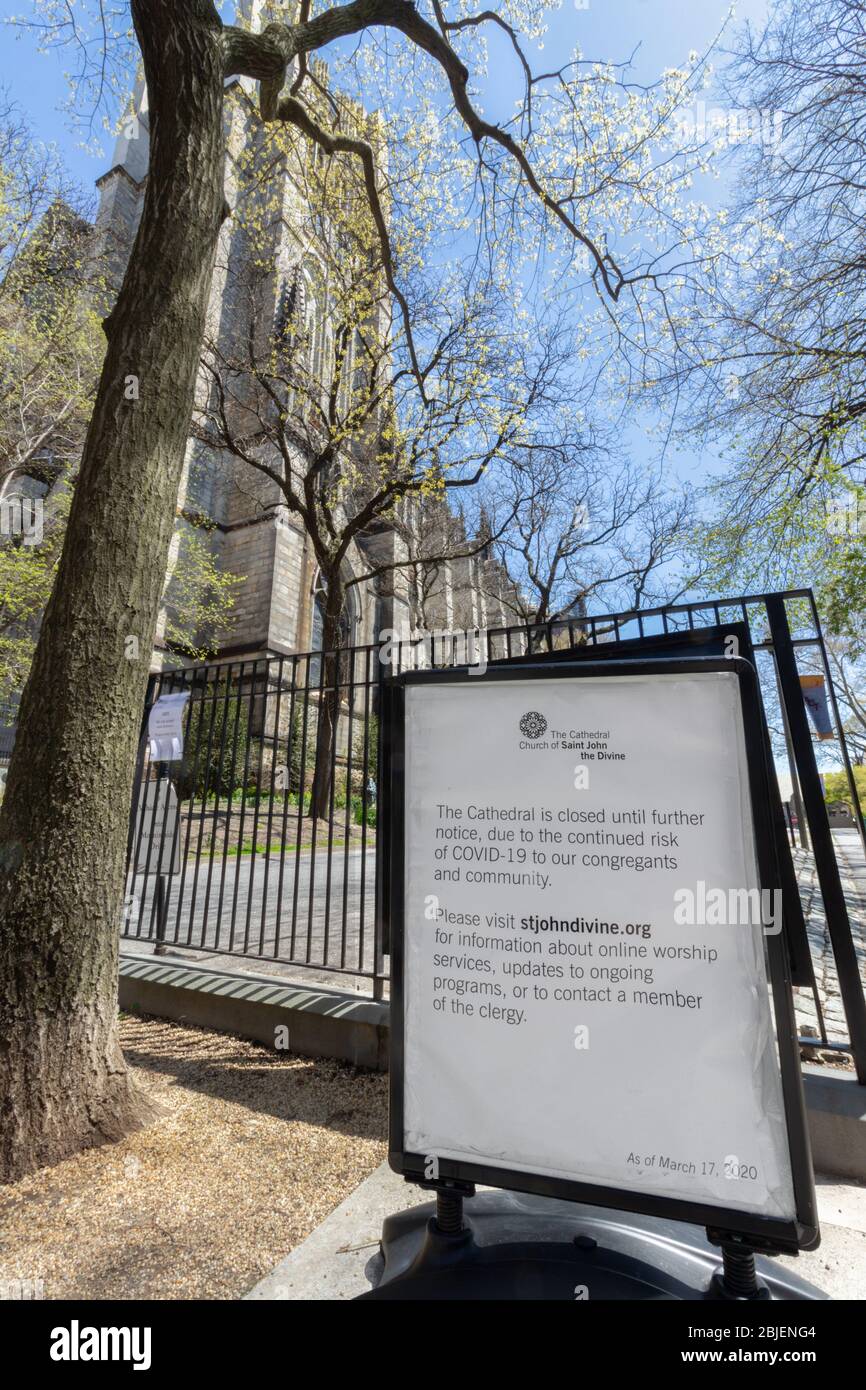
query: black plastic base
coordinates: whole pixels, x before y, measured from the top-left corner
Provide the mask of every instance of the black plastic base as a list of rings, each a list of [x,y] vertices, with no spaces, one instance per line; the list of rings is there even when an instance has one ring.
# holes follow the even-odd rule
[[[709,1244],[701,1227],[505,1191],[487,1191],[465,1201],[465,1229],[454,1236],[441,1232],[435,1222],[435,1202],[389,1216],[384,1223],[381,1246],[384,1267],[378,1284],[360,1298],[399,1300],[697,1300],[737,1298],[716,1277],[721,1269],[721,1252]],[[762,1297],[777,1300],[822,1300],[828,1296],[774,1261],[758,1257],[755,1263]]]

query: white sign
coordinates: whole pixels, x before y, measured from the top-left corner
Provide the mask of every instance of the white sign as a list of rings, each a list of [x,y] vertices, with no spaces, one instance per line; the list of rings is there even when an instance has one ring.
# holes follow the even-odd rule
[[[764,933],[781,929],[780,904],[758,884],[737,676],[734,672],[407,685],[405,746],[404,1151],[534,1173],[788,1219],[796,1214],[764,958]]]
[[[181,693],[161,695],[151,708],[148,723],[149,749],[151,761],[176,761],[183,758],[183,717],[186,703],[190,697],[189,691]]]

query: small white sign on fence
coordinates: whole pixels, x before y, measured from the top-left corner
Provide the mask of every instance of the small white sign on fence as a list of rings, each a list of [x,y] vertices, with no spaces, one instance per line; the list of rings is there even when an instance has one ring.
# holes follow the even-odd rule
[[[183,715],[189,696],[189,691],[180,693],[160,696],[151,709],[148,722],[149,749],[151,761],[177,761],[183,758]]]

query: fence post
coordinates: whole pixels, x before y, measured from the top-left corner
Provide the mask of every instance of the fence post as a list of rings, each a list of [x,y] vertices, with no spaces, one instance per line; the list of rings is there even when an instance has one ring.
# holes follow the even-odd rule
[[[777,660],[774,651],[771,655],[783,724],[783,730],[792,788],[791,798],[797,818],[797,826],[801,847],[809,850],[806,821],[800,790],[787,713],[781,687]]]
[[[390,693],[385,680],[386,672],[380,649],[376,653],[378,663],[377,702],[379,729],[377,756],[377,790],[374,909],[373,980],[373,997],[377,1000],[383,999],[385,981],[384,956],[390,952],[389,888],[390,880],[390,830],[389,823],[391,796],[390,781],[389,703]]]
[[[137,833],[137,811],[143,778],[148,722],[157,677],[151,673],[148,678],[144,705],[141,722],[136,765],[134,774],[128,833],[126,873],[135,872],[132,860]]]
[[[828,926],[849,1031],[853,1057],[859,1083],[866,1086],[866,1004],[831,832],[812,742],[783,595],[772,594],[766,596],[766,607],[784,705],[788,720]]]
[[[811,603],[813,618],[819,635],[821,656],[828,694],[831,703],[844,764],[861,843],[866,855],[866,823],[849,754],[845,732],[840,713],[823,633],[816,605],[812,596]]]
[[[165,936],[166,923],[168,914],[168,905],[164,874],[158,873],[156,881],[156,938],[153,955],[166,955]]]

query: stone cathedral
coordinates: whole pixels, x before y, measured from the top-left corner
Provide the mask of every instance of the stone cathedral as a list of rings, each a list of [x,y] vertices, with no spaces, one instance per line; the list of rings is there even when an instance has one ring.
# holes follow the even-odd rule
[[[238,577],[229,626],[212,641],[218,660],[280,655],[319,649],[321,642],[322,585],[309,539],[299,518],[289,511],[276,484],[254,495],[237,468],[251,471],[193,439],[189,440],[168,579],[189,527],[201,524],[219,571]],[[351,585],[342,627],[342,641],[352,645],[370,644],[386,628],[407,637],[416,630],[493,628],[517,621],[517,589],[487,547],[472,555],[441,562],[427,573],[420,564]],[[329,331],[327,289],[313,273],[317,255],[316,234],[290,163],[282,174],[281,214],[254,249],[259,262],[265,257],[269,296],[275,315],[289,290],[300,298],[308,343],[325,342]],[[111,167],[97,182],[99,201],[94,236],[95,254],[111,290],[119,286],[141,213],[148,162],[148,120],[146,95],[140,83],[130,116],[116,142]],[[222,227],[209,306],[208,336],[218,343],[244,331],[243,309],[232,289],[235,271],[252,250],[230,216]],[[239,194],[244,152],[260,134],[252,114],[253,84],[232,83],[232,100],[226,100],[226,197],[231,208]],[[381,522],[353,543],[346,559],[347,572],[357,576],[407,557],[405,533]],[[452,552],[469,549],[461,521],[440,501],[441,525],[450,532]],[[158,630],[155,666],[165,659],[165,611]]]

